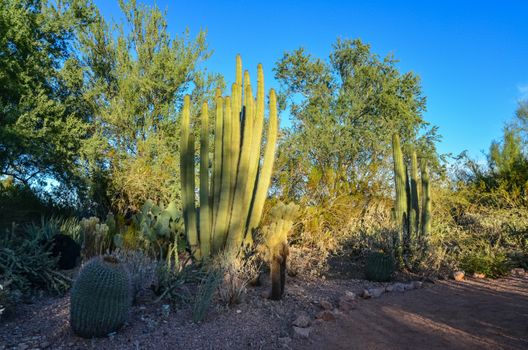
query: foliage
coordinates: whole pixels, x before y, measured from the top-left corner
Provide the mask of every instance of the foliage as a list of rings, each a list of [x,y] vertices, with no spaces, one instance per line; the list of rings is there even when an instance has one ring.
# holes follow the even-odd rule
[[[352,194],[360,193],[367,197],[372,194],[387,192],[391,169],[390,162],[391,135],[395,132],[401,134],[404,144],[411,143],[419,145],[424,155],[435,155],[436,128],[429,128],[422,117],[425,106],[425,98],[422,94],[419,77],[412,73],[400,74],[396,65],[397,61],[390,55],[383,59],[371,52],[370,46],[358,40],[338,40],[334,45],[328,62],[313,57],[302,48],[285,54],[274,67],[275,77],[282,87],[279,99],[292,116],[292,127],[288,129],[282,139],[277,162],[276,185],[281,195],[308,205],[319,204],[328,197],[335,198],[344,193]]]
[[[75,40],[75,31],[93,22],[93,7],[82,0],[35,1],[25,0],[9,0],[0,2],[0,108],[1,112],[0,125],[0,176],[8,175],[27,186],[34,186],[49,183],[72,189],[74,191],[62,191],[62,198],[75,203],[75,190],[80,188],[80,177],[76,164],[80,157],[80,141],[87,137],[86,105],[77,90],[83,79],[82,69],[70,46]],[[48,182],[52,178],[56,182]]]
[[[90,180],[90,188],[94,197],[105,199],[97,201],[99,215],[105,214],[108,210],[100,205],[110,203],[116,212],[124,212],[129,208],[136,210],[148,199],[165,203],[176,200],[179,205],[178,115],[177,106],[181,104],[183,94],[192,89],[192,100],[198,105],[209,98],[213,86],[221,83],[219,76],[207,75],[199,65],[210,57],[210,53],[205,42],[206,34],[201,30],[195,39],[190,38],[188,31],[182,36],[171,36],[167,29],[166,14],[155,6],[151,7],[137,4],[135,0],[119,2],[125,21],[112,27],[97,12],[97,20],[78,31],[82,65],[86,72],[87,81],[82,92],[91,110],[90,117],[92,131],[90,140],[84,144],[83,153],[85,158],[84,167]]]
[[[87,262],[80,271],[74,283],[71,293],[70,323],[74,333],[85,338],[100,337],[105,336],[119,329],[127,319],[133,296],[130,276],[124,265],[114,257],[108,256],[94,258]]]
[[[52,257],[51,253],[46,245],[41,243],[39,239],[34,237],[25,237],[17,233],[15,225],[14,224],[12,230],[3,234],[0,238],[0,274],[4,282],[9,285],[10,291],[16,291],[25,296],[30,296],[34,290],[42,289],[52,293],[61,294],[70,288],[70,279],[62,274],[56,271],[58,257]]]
[[[135,251],[116,248],[110,255],[115,258],[123,264],[130,275],[134,300],[139,292],[151,287],[153,281],[156,268],[156,262],[140,250]]]
[[[204,277],[198,287],[195,297],[192,310],[193,318],[193,322],[199,322],[204,319],[212,301],[215,293],[217,289],[222,282],[223,271],[217,268],[212,264],[206,272]]]
[[[259,276],[260,272],[260,265],[256,255],[246,256],[241,252],[231,252],[225,251],[218,254],[213,260],[213,264],[218,270],[222,272],[223,277],[221,282],[218,287],[218,295],[222,303],[228,305],[232,305],[240,303],[245,295],[247,290],[247,286]]]

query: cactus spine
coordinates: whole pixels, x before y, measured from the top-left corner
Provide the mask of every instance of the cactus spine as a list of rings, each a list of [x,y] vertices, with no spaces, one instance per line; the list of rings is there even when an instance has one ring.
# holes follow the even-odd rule
[[[264,122],[264,80],[262,66],[258,66],[257,92],[255,101],[247,70],[242,76],[242,64],[240,56],[237,56],[236,69],[236,80],[231,89],[231,96],[222,98],[217,90],[213,170],[209,180],[205,151],[207,150],[208,130],[204,130],[206,114],[202,110],[202,121],[200,166],[200,237],[189,236],[197,232],[190,227],[197,224],[185,209],[184,216],[187,235],[191,247],[199,245],[202,255],[206,256],[210,253],[215,253],[224,248],[235,249],[241,246],[242,242],[251,242],[253,231],[259,224],[270,181],[275,154],[278,126],[276,93],[271,89],[269,96],[270,110],[264,158],[261,165],[260,154]],[[184,112],[182,116],[182,141],[182,149],[187,155],[182,157],[182,169],[194,168],[194,149],[183,147],[184,140],[191,138],[190,127],[190,110],[186,110],[190,104],[184,104]],[[184,201],[184,208],[194,207],[194,199],[189,193],[194,194],[194,184],[189,175],[182,173],[182,197]],[[207,223],[202,222],[208,209],[212,219]],[[212,204],[202,211],[203,202]],[[211,245],[209,250],[205,241],[210,241]]]
[[[70,322],[72,329],[77,335],[88,338],[104,336],[119,329],[126,321],[132,301],[132,287],[129,274],[121,263],[114,257],[107,256],[94,258],[84,265],[74,283],[71,293]]]

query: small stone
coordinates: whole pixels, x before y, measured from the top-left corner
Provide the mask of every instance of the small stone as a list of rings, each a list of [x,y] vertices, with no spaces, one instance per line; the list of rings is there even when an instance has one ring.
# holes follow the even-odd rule
[[[298,338],[302,338],[304,339],[308,338],[311,332],[312,328],[308,327],[309,328],[305,328],[295,327],[294,325],[293,329],[294,337]]]
[[[385,292],[385,288],[371,288],[373,289],[369,289],[368,292],[372,298],[378,298]]]
[[[240,314],[242,311],[239,309],[237,309],[236,312],[238,314]]]
[[[344,297],[342,297],[348,301],[351,301],[356,300],[356,294],[350,291],[346,291]]]
[[[309,317],[306,315],[299,315],[293,322],[293,326],[295,326],[301,328],[305,328],[309,327],[311,321]]]
[[[423,282],[419,281],[413,281],[412,283],[415,289],[419,289],[423,287]]]
[[[415,289],[414,285],[411,281],[411,283],[404,284],[404,290],[410,290]]]
[[[473,272],[473,278],[481,279],[485,278],[485,274],[481,273],[479,273],[475,272],[474,274]]]
[[[369,291],[370,290],[364,289],[361,294],[361,297],[365,299],[367,299],[371,297],[371,295]]]
[[[463,271],[457,271],[453,273],[453,277],[455,281],[460,281],[464,280],[465,274]]]
[[[325,321],[328,321],[335,320],[335,315],[332,311],[328,310],[324,310],[320,312],[316,315],[316,316],[317,319],[321,319]]]
[[[386,290],[390,292],[392,291],[395,292],[404,292],[405,290],[405,285],[402,283],[398,283],[400,282],[396,283],[395,283],[387,287]]]
[[[523,268],[515,268],[511,270],[511,274],[514,276],[524,276],[526,272],[525,271]]]
[[[20,350],[25,350],[29,348],[29,346],[25,343],[20,343],[19,345],[18,343],[17,349]]]
[[[320,303],[321,307],[325,310],[332,310],[333,308],[333,304],[327,300],[321,300]]]
[[[289,337],[282,337],[278,338],[279,342],[284,344],[288,344],[291,343],[292,339]]]
[[[346,298],[346,295],[339,300],[339,309],[342,311],[346,313],[350,311],[351,310],[355,309],[357,305],[355,304],[358,303],[354,300],[350,300]]]

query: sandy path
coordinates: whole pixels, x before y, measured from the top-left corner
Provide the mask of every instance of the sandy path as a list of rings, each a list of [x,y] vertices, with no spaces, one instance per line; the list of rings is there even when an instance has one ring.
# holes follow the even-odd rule
[[[361,301],[356,309],[351,311],[346,317],[330,322],[326,322],[317,328],[310,340],[295,344],[295,348],[304,349],[528,349],[528,276],[523,277],[511,277],[499,280],[469,280],[461,282],[443,281],[433,285],[428,284],[425,288],[404,293],[388,293],[377,299]]]

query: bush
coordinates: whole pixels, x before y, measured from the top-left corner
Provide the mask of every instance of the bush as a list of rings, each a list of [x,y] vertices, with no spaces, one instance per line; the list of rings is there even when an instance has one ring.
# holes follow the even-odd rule
[[[141,251],[133,251],[120,249],[118,248],[111,253],[111,255],[121,262],[127,269],[130,274],[133,290],[134,299],[140,291],[144,289],[149,288],[152,284],[156,267],[156,262]]]
[[[486,247],[477,247],[468,251],[463,253],[461,257],[460,266],[466,273],[481,273],[490,278],[497,278],[508,274],[512,267],[512,263],[505,253],[501,251],[501,249],[487,245]]]
[[[42,289],[55,294],[61,294],[70,288],[71,280],[57,271],[56,270],[58,257],[53,257],[48,248],[36,239],[27,239],[15,233],[14,229],[9,233],[5,233],[0,239],[0,275],[2,275],[5,281],[10,281],[10,288],[19,292],[25,296],[30,296],[35,289]]]

